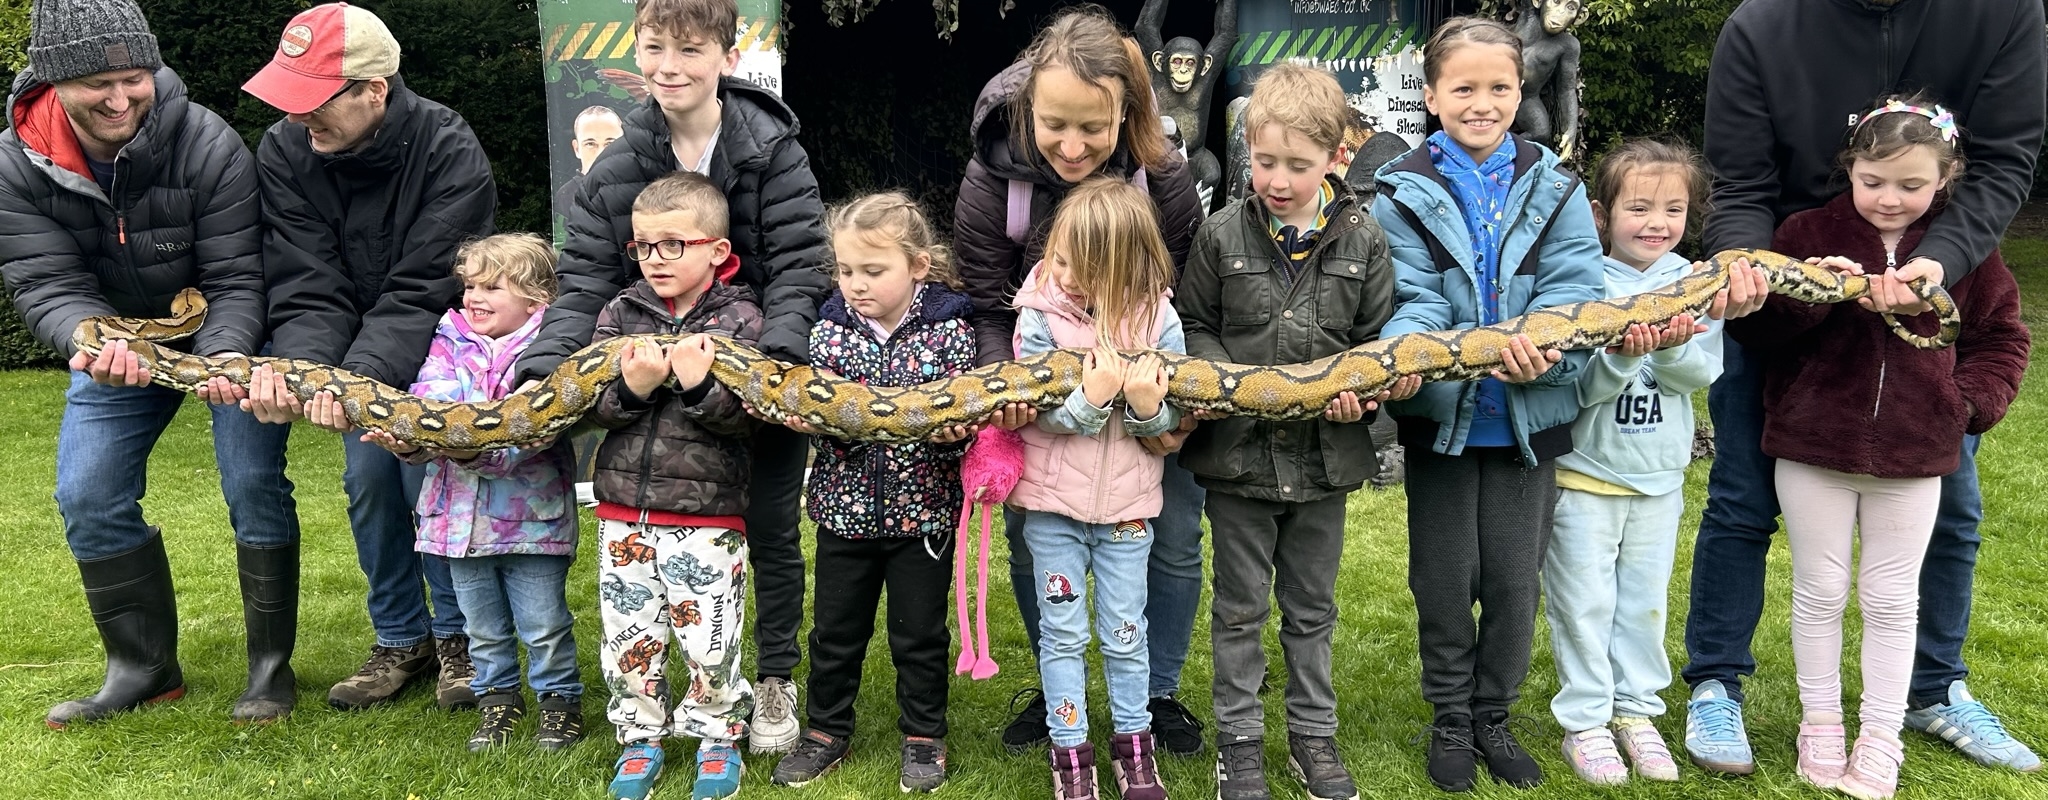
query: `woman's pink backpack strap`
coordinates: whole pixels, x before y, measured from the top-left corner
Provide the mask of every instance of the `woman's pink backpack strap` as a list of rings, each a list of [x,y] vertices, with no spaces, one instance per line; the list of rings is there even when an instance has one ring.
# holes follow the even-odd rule
[[[1031,226],[1031,202],[1035,185],[1028,181],[1013,179],[1008,182],[1006,209],[1006,234],[1015,245],[1024,246]],[[1133,173],[1130,182],[1142,191],[1149,193],[1149,183],[1144,169],[1140,168]]]

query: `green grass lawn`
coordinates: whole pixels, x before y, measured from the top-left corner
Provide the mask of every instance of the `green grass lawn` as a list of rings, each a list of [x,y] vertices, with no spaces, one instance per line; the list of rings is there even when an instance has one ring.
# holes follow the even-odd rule
[[[289,721],[262,729],[230,726],[226,714],[245,677],[233,548],[203,412],[186,408],[155,451],[146,516],[165,530],[180,592],[181,652],[190,694],[181,701],[62,732],[45,730],[40,719],[51,704],[97,690],[101,657],[53,501],[53,461],[65,377],[55,372],[0,373],[0,521],[0,548],[12,568],[0,587],[0,605],[19,615],[0,632],[0,760],[11,767],[0,798],[112,797],[584,798],[601,796],[617,749],[603,720],[591,525],[569,593],[578,624],[592,738],[565,754],[542,754],[524,742],[482,757],[462,750],[475,713],[442,714],[422,686],[377,711],[342,713],[324,706],[326,688],[358,666],[371,641],[339,483],[341,460],[337,437],[302,427],[295,432],[291,457],[306,545],[298,657],[301,705]],[[2032,375],[2005,424],[1989,436],[1981,458],[1987,513],[1969,658],[1973,687],[2023,739],[2048,746],[2048,553],[2034,533],[2048,528],[2048,465],[2048,390]],[[1435,796],[1422,771],[1422,746],[1411,740],[1430,715],[1418,694],[1413,609],[1405,584],[1405,503],[1401,493],[1365,491],[1352,498],[1336,648],[1342,748],[1367,797]],[[1769,604],[1756,640],[1762,673],[1749,684],[1749,725],[1762,765],[1753,779],[1714,779],[1687,765],[1684,783],[1595,790],[1575,781],[1555,750],[1559,736],[1546,702],[1557,686],[1544,630],[1519,712],[1537,719],[1540,734],[1525,739],[1551,777],[1543,788],[1522,793],[1483,781],[1477,796],[1502,798],[1627,797],[1672,798],[1822,797],[1791,775],[1798,708],[1788,633],[1789,566],[1782,543],[1772,553]],[[1035,680],[1008,591],[998,583],[990,603],[1003,673],[984,683],[955,679],[951,712],[952,797],[1044,797],[1049,790],[1042,754],[1008,755],[996,741],[1012,693]],[[854,755],[847,768],[802,790],[780,790],[766,781],[773,760],[750,756],[747,796],[856,798],[895,795],[897,755],[891,671],[878,636],[866,678]],[[1909,733],[1903,797],[2048,798],[2048,780],[1978,768],[1935,740]],[[2048,297],[2048,241],[2014,241],[2005,252],[2031,297]],[[1211,756],[1166,762],[1167,786],[1181,798],[1213,796]],[[1206,718],[1209,674],[1205,613],[1187,669],[1185,698]],[[1681,542],[1667,647],[1681,665],[1690,536]],[[662,796],[688,796],[688,744],[676,743]],[[1707,472],[1702,462],[1689,477],[1687,532],[1695,527]],[[1276,797],[1303,796],[1283,775],[1284,749],[1270,748]],[[1850,709],[1859,690],[1852,647],[1845,679]],[[1659,720],[1674,745],[1682,735],[1681,711]],[[1269,730],[1284,730],[1277,693],[1268,696]],[[1665,691],[1666,702],[1682,710],[1684,688]],[[2048,316],[2035,306],[2027,320],[2040,331]]]

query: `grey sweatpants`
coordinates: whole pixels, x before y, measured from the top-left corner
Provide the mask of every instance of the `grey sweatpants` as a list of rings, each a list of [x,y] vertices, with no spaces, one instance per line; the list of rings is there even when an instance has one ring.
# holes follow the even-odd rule
[[[1557,498],[1554,461],[1528,470],[1520,465],[1517,448],[1469,448],[1457,456],[1442,455],[1425,446],[1409,446],[1405,452],[1409,531],[1409,586],[1417,604],[1422,696],[1435,707],[1436,720],[1457,715],[1483,716],[1506,712],[1516,700],[1530,664],[1542,565]],[[1472,606],[1480,605],[1476,628]]]
[[[1213,668],[1212,697],[1219,733],[1228,736],[1263,736],[1264,708],[1257,693],[1268,663],[1261,639],[1274,596],[1278,596],[1282,620],[1279,635],[1288,676],[1285,699],[1289,731],[1310,736],[1334,736],[1338,722],[1331,667],[1333,634],[1337,617],[1335,592],[1345,530],[1345,496],[1303,503],[1276,502],[1246,498],[1211,490],[1205,499],[1215,553],[1211,632]]]

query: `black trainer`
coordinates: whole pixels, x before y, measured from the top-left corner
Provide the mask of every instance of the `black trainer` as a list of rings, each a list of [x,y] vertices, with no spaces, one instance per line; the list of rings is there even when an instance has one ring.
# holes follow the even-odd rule
[[[548,693],[540,696],[538,704],[540,719],[535,737],[535,744],[543,750],[556,751],[568,748],[583,738],[583,717],[579,699]]]
[[[1148,709],[1152,718],[1152,733],[1164,751],[1177,756],[1192,756],[1200,753],[1204,746],[1204,725],[1174,695],[1150,698]]]
[[[942,739],[912,736],[905,736],[902,741],[899,777],[899,789],[905,793],[929,793],[941,787],[947,779],[946,745]]]
[[[1334,738],[1325,736],[1310,736],[1290,733],[1288,740],[1290,754],[1289,768],[1294,777],[1301,782],[1311,800],[1353,800],[1358,794],[1355,782],[1343,763]]]
[[[1267,800],[1271,797],[1265,777],[1263,739],[1218,734],[1216,776],[1219,800]]]
[[[789,753],[783,756],[776,764],[771,779],[776,786],[800,787],[820,777],[838,766],[850,751],[850,739],[837,737],[812,729],[807,729],[800,736]]]
[[[1453,715],[1438,720],[1436,724],[1424,729],[1423,734],[1428,738],[1427,771],[1430,781],[1439,789],[1449,792],[1467,792],[1472,790],[1476,781],[1477,763],[1482,754],[1475,742],[1470,718],[1464,715]]]
[[[1015,717],[1002,732],[1001,741],[1006,748],[1015,753],[1049,742],[1049,730],[1046,720],[1048,712],[1046,701],[1041,691],[1036,688],[1028,688],[1018,692],[1010,702],[1010,710]],[[1018,711],[1018,701],[1027,696],[1031,698],[1022,711]]]
[[[1542,784],[1542,772],[1540,766],[1518,742],[1512,730],[1510,717],[1504,712],[1495,711],[1474,723],[1474,738],[1489,770],[1496,778],[1517,788],[1532,788]]]
[[[477,729],[467,743],[468,750],[475,752],[505,745],[509,742],[525,713],[525,704],[522,696],[517,689],[486,691],[478,700],[480,719]]]

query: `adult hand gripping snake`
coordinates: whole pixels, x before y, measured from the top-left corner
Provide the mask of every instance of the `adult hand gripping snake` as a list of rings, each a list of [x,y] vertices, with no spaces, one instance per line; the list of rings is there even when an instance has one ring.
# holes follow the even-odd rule
[[[1472,381],[1502,365],[1501,352],[1513,336],[1526,335],[1541,349],[1574,350],[1617,345],[1633,323],[1660,325],[1681,314],[1703,317],[1737,259],[1745,258],[1764,272],[1771,292],[1813,303],[1839,303],[1868,295],[1869,277],[1839,273],[1765,250],[1730,250],[1719,253],[1679,281],[1653,292],[1547,308],[1482,327],[1408,334],[1377,340],[1316,361],[1289,365],[1241,365],[1160,353],[1169,375],[1168,400],[1181,408],[1276,420],[1315,418],[1342,391],[1369,398],[1410,374],[1428,381]],[[73,334],[77,349],[95,355],[113,339],[125,339],[156,383],[191,393],[216,375],[246,388],[254,367],[268,364],[302,402],[325,390],[336,397],[351,424],[427,448],[468,451],[510,448],[547,439],[570,428],[620,374],[620,353],[636,339],[671,346],[682,336],[626,336],[591,345],[575,353],[538,384],[496,401],[459,403],[424,399],[342,369],[308,361],[265,357],[200,357],[157,344],[191,335],[203,321],[204,301],[189,288],[173,302],[173,318],[89,317]],[[717,336],[711,375],[768,419],[797,416],[828,435],[853,441],[918,442],[949,426],[976,424],[1011,402],[1044,409],[1060,404],[1080,383],[1084,351],[1057,350],[909,387],[871,387],[804,366],[781,363],[740,342]],[[1919,348],[1951,346],[1960,330],[1957,306],[1939,285],[1917,280],[1910,287],[1939,314],[1940,330],[1933,338],[1916,335],[1886,314],[1895,333]]]

